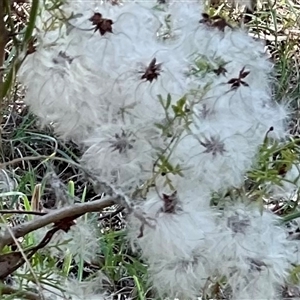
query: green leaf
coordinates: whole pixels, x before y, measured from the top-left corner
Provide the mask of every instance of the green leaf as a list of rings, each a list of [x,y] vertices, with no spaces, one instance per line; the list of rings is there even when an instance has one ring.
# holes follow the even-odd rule
[[[165,108],[168,109],[170,107],[171,101],[171,96],[169,93],[167,96],[167,100]]]
[[[160,103],[163,107],[165,107],[164,104],[164,103],[163,99],[161,95],[159,95],[157,96]]]
[[[164,130],[165,128],[165,126],[159,123],[154,123],[155,124],[153,125],[159,129]]]

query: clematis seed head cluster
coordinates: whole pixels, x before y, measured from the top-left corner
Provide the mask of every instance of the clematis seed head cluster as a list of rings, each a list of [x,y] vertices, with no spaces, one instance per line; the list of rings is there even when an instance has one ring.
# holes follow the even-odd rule
[[[192,299],[205,295],[213,295],[215,285],[223,285],[233,299],[280,299],[279,289],[284,286],[293,264],[297,264],[297,244],[289,239],[278,218],[269,211],[265,211],[245,197],[236,197],[235,201],[226,199],[222,209],[211,205],[211,193],[225,193],[229,190],[243,186],[246,172],[255,164],[260,147],[266,141],[284,140],[287,136],[287,121],[289,114],[288,106],[273,100],[273,65],[266,55],[263,43],[252,38],[243,30],[222,17],[208,14],[202,1],[136,1],[64,0],[60,8],[50,11],[42,6],[36,26],[37,43],[34,51],[26,57],[19,74],[20,81],[27,86],[26,103],[44,124],[51,124],[61,138],[74,141],[84,148],[81,164],[100,182],[104,182],[119,190],[131,200],[134,208],[128,220],[128,236],[133,247],[140,250],[142,257],[148,264],[151,284],[160,297]]]

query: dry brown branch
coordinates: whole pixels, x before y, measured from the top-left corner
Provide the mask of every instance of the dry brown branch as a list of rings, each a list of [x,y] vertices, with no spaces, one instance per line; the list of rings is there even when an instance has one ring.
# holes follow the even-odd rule
[[[31,267],[29,261],[37,251],[45,247],[49,243],[56,232],[60,230],[67,232],[70,230],[71,226],[74,226],[75,224],[74,220],[80,216],[76,215],[75,217],[64,219],[56,223],[53,228],[48,231],[44,237],[40,242],[40,243],[35,246],[25,250],[23,250],[17,239],[15,239],[9,227],[11,235],[14,239],[14,242],[17,244],[20,251],[11,252],[0,255],[0,280],[2,280],[22,266],[25,262]],[[38,283],[38,280],[35,275],[33,269],[31,269],[32,274],[34,274],[36,283]],[[40,287],[40,295],[42,295],[42,290]]]
[[[12,260],[15,260],[17,265],[18,265],[18,259],[17,262],[14,256],[18,257],[18,253],[20,254],[23,259],[24,263],[26,262],[29,269],[30,269],[31,273],[34,278],[38,288],[39,294],[39,295],[41,298],[41,300],[45,300],[43,296],[42,288],[33,269],[20,244],[18,240],[13,236],[10,228],[8,226],[7,230],[8,229],[12,236],[16,245],[18,246],[19,252],[15,252],[4,254],[9,256],[10,259],[12,254]],[[4,260],[4,266],[9,262],[6,260]],[[3,217],[1,216],[2,221],[4,221]],[[2,271],[2,265],[0,268]],[[9,264],[5,266],[9,266]],[[11,274],[10,272],[9,274]],[[3,261],[2,262],[3,264]]]
[[[24,236],[29,233],[45,226],[52,223],[56,223],[63,219],[67,218],[71,218],[78,215],[82,215],[86,213],[100,211],[105,208],[121,201],[120,196],[116,196],[114,197],[110,197],[90,202],[76,204],[53,211],[43,216],[38,217],[35,219],[11,228],[10,227],[10,231],[7,228],[0,236],[0,252],[6,245],[10,245],[14,240],[10,232],[12,232],[15,238],[19,238]]]

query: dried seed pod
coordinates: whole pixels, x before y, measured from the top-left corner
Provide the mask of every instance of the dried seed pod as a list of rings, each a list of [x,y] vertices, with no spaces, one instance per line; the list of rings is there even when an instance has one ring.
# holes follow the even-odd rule
[[[88,20],[91,21],[93,25],[95,25],[94,31],[96,32],[98,29],[102,37],[105,33],[109,32],[112,33],[112,25],[115,23],[110,19],[103,18],[101,13],[94,13],[94,15]]]
[[[157,64],[156,62],[156,58],[153,58],[152,60],[146,69],[144,73],[141,77],[141,79],[146,79],[146,81],[150,81],[151,82],[155,79],[157,79],[160,74],[161,70],[162,63]]]

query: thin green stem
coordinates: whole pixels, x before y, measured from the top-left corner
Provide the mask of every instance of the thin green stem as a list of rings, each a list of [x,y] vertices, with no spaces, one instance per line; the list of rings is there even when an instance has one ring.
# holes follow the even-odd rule
[[[297,211],[297,212],[290,214],[282,218],[282,223],[286,223],[298,218],[300,218],[300,211]]]

